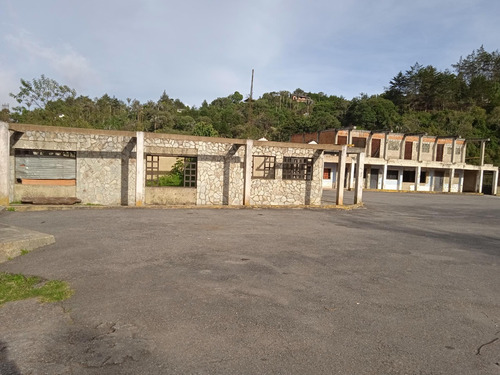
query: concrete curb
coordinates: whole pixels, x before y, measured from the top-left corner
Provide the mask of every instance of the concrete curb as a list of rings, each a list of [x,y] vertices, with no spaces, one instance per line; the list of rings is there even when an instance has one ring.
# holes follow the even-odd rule
[[[14,257],[21,255],[23,249],[24,250],[30,251],[40,247],[54,243],[56,238],[52,235],[16,227],[0,224],[0,263],[4,262]]]
[[[320,205],[262,205],[240,206],[216,205],[166,205],[134,206],[102,206],[70,205],[66,206],[56,205],[12,205],[8,207],[16,212],[47,211],[74,210],[127,209],[211,209],[278,209],[309,209],[330,210],[334,209],[347,210],[358,208],[363,206],[363,204],[342,205],[342,206],[331,204],[324,204]]]

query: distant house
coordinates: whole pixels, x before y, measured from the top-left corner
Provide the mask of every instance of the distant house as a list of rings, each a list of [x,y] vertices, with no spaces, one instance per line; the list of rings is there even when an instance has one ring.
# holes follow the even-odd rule
[[[292,100],[301,103],[308,103],[308,104],[312,103],[312,99],[305,95],[293,94],[292,95]]]

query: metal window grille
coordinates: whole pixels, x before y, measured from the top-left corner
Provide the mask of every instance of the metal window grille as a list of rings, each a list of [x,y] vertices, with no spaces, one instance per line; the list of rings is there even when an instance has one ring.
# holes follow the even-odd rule
[[[65,158],[76,159],[76,151],[70,151],[48,150],[44,150],[22,149],[15,149],[15,156],[26,156],[49,157],[58,157]]]
[[[197,177],[197,159],[195,158],[190,158],[186,157],[185,159],[184,157],[184,187],[196,187]]]
[[[288,180],[312,180],[313,159],[311,158],[285,157],[284,156],[283,165],[283,179]]]
[[[146,182],[147,182],[151,185],[158,186],[159,184],[159,158],[161,158],[157,155],[146,155]]]

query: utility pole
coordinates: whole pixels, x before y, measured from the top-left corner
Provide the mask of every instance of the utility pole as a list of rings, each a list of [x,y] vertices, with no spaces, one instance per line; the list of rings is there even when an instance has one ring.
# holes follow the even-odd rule
[[[252,115],[252,109],[253,91],[253,87],[254,73],[254,69],[252,69],[251,84],[250,94],[249,101],[249,107],[248,118],[248,122],[251,123]]]

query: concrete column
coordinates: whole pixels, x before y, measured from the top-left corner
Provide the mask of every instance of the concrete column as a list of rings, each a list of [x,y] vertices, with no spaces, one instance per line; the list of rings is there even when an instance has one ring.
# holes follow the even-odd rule
[[[423,135],[421,135],[419,136],[418,149],[418,154],[417,158],[418,162],[421,162],[422,160],[422,149],[423,139]]]
[[[499,173],[499,169],[497,168],[493,173],[493,177],[492,194],[495,195],[498,193],[498,183]]]
[[[347,143],[348,145],[352,144],[352,129],[349,129],[348,132]]]
[[[403,135],[402,142],[401,140],[400,146],[399,159],[404,159],[405,149],[406,135]]]
[[[456,138],[453,138],[452,143],[452,147],[451,162],[453,165],[456,161],[454,160],[456,159],[455,156],[456,142]]]
[[[349,190],[353,190],[352,189],[354,185],[355,173],[355,160],[352,156],[351,159],[350,170],[349,174],[348,185]]]
[[[245,152],[244,175],[244,180],[243,205],[250,205],[251,187],[252,165],[252,156],[253,140],[246,139],[246,143]]]
[[[480,166],[482,166],[484,165],[485,151],[485,141],[481,141],[480,158]]]
[[[403,169],[401,168],[399,169],[398,170],[398,176],[397,189],[398,191],[402,190],[403,182]]]
[[[387,171],[387,164],[384,164],[383,167],[382,184],[381,188],[383,191],[386,187]]]
[[[464,163],[465,163],[466,159],[466,149],[467,141],[464,141],[464,143],[462,147],[461,162]]]
[[[144,132],[137,132],[136,135],[136,206],[142,206],[145,202],[145,181],[144,158]]]
[[[357,171],[356,176],[355,189],[354,204],[357,204],[362,203],[363,181],[364,165],[365,153],[360,153],[357,157]]]
[[[476,192],[480,193],[482,192],[483,180],[483,170],[481,169],[478,174],[478,191]]]
[[[416,168],[415,175],[415,186],[414,190],[417,191],[418,191],[419,181],[420,183],[421,166],[417,166]]]
[[[9,204],[9,190],[10,162],[10,141],[9,128],[8,124],[4,122],[0,122],[0,206],[5,206]]]
[[[336,203],[338,205],[343,205],[344,189],[344,183],[346,166],[347,150],[347,146],[343,144],[342,149],[339,153],[338,172],[337,186]]]
[[[373,135],[371,132],[367,139],[366,150],[366,157],[371,157],[372,147],[372,141]]]
[[[456,169],[452,168],[449,171],[450,175],[449,177],[449,181],[448,192],[452,192],[452,186],[454,178],[455,170]]]
[[[458,190],[461,194],[463,191],[464,174],[464,171],[463,169],[459,175],[459,183]]]
[[[385,133],[384,144],[384,155],[383,153],[384,160],[387,160],[388,148],[388,142],[389,134],[387,133]],[[385,180],[384,181],[385,183]]]

